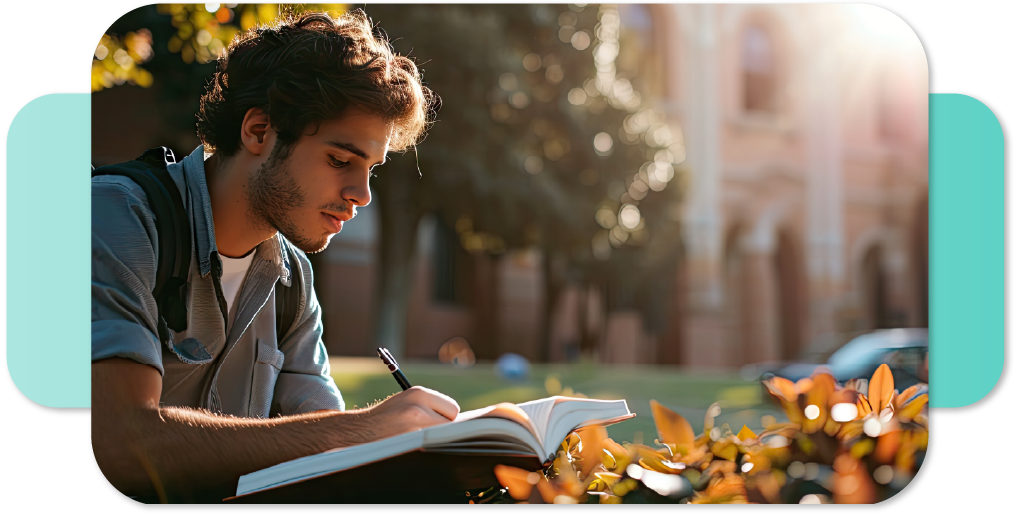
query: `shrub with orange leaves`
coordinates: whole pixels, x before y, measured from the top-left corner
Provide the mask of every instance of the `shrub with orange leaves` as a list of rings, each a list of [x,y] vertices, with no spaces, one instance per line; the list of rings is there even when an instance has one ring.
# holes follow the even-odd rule
[[[869,380],[851,380],[841,387],[829,373],[819,372],[796,382],[774,376],[762,382],[777,406],[786,413],[789,422],[768,424],[759,434],[744,426],[735,435],[727,424],[715,426],[715,418],[721,414],[717,402],[708,409],[701,434],[697,436],[686,418],[652,400],[650,404],[659,437],[655,448],[641,444],[617,443],[608,437],[603,426],[576,430],[562,443],[554,461],[542,474],[499,465],[495,473],[513,501],[562,503],[876,503],[896,494],[912,479],[922,463],[928,444],[928,385],[916,385],[898,393],[888,365],[881,365]]]

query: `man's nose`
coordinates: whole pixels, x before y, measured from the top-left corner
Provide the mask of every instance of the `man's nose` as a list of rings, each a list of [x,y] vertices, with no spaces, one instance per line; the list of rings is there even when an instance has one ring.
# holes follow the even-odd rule
[[[362,176],[362,179],[358,178],[357,182],[344,188],[342,195],[344,199],[357,206],[367,206],[371,200],[371,195],[369,183],[369,174]]]

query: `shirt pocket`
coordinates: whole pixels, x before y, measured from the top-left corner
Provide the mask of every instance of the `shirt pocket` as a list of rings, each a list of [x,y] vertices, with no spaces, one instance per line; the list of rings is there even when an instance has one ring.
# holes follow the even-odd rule
[[[257,354],[252,381],[252,392],[250,404],[250,416],[263,418],[267,418],[271,405],[276,381],[282,368],[285,357],[284,353],[274,346],[258,338],[257,343]]]

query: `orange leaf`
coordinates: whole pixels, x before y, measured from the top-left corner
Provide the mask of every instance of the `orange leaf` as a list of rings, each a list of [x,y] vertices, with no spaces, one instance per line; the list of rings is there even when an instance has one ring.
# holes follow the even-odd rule
[[[900,393],[896,400],[897,406],[898,409],[902,407],[911,397],[915,395],[918,390],[918,386],[914,385],[906,389]]]
[[[602,481],[609,487],[615,485],[623,477],[620,474],[612,472],[599,472],[594,475]]]
[[[715,442],[711,448],[713,454],[718,457],[733,462],[738,455],[738,448],[733,441],[720,440],[720,441]]]
[[[873,459],[880,464],[889,464],[893,461],[901,445],[901,432],[897,430],[879,436],[877,442],[875,450],[873,453]]]
[[[892,397],[894,390],[894,382],[892,374],[889,368],[886,364],[881,364],[876,370],[869,382],[868,395],[868,399],[874,411],[880,411],[891,403]]]
[[[670,474],[680,474],[685,466],[682,464],[676,464],[660,459],[655,459],[645,458],[638,461],[638,464],[643,468],[661,473]]]
[[[841,427],[841,423],[836,422],[832,418],[828,418],[827,421],[823,427],[823,431],[829,436],[834,437],[840,431]]]
[[[864,417],[873,411],[872,407],[868,399],[862,394],[857,394],[857,400],[858,414],[859,418]]]
[[[757,487],[768,503],[775,504],[781,503],[780,495],[781,485],[773,474],[769,472],[758,476],[756,480]]]
[[[674,444],[680,447],[683,446],[690,448],[694,447],[695,441],[695,435],[688,421],[679,414],[665,407],[654,400],[650,400],[651,409],[661,442],[668,444]]]
[[[905,421],[911,421],[923,408],[929,400],[928,394],[924,394],[915,398],[910,402],[905,404],[897,413],[897,417]]]
[[[829,411],[827,407],[828,402],[835,390],[836,382],[830,374],[824,373],[818,373],[814,379],[812,386],[805,399],[806,405],[804,412],[808,412],[817,413],[813,419],[808,419],[808,413],[805,414],[805,419],[803,425],[803,431],[806,433],[813,433],[824,427],[829,415]],[[815,405],[815,409],[808,408]]]
[[[609,438],[603,441],[601,445],[601,454],[602,462],[606,469],[613,470],[624,471],[631,460],[631,456],[626,449],[611,439]]]
[[[697,492],[695,498],[688,502],[693,503],[748,503],[745,484],[745,479],[739,475],[729,474],[721,478],[711,480],[704,492]]]
[[[743,428],[739,432],[737,436],[740,440],[744,442],[748,439],[758,439],[758,437],[752,430],[747,427],[747,425],[743,425]]]
[[[863,433],[863,421],[852,421],[842,425],[840,430],[837,434],[837,438],[842,441],[846,442],[857,437]]]
[[[847,471],[834,473],[833,482],[834,499],[836,503],[873,504],[876,500],[876,493],[875,484],[870,477],[865,465],[858,463]]]
[[[598,465],[601,463],[602,443],[607,437],[606,427],[600,426],[591,426],[577,430],[576,433],[580,438],[582,447],[580,452],[581,462],[579,466],[580,475],[584,478]]]
[[[799,395],[808,393],[812,388],[814,383],[812,378],[807,377],[801,379],[794,384],[794,388],[797,394]]]
[[[553,503],[555,497],[558,496],[558,490],[549,482],[545,479],[540,479],[537,484],[537,488],[540,495],[544,502],[549,504]]]
[[[794,401],[797,397],[798,394],[795,388],[795,384],[785,378],[777,377],[776,376],[764,381],[764,384],[770,392],[787,401]]]

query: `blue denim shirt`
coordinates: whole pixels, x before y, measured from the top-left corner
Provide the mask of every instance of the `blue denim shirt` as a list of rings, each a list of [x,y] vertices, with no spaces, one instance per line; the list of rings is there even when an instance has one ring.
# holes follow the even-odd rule
[[[193,252],[185,301],[188,309],[187,338],[172,342],[172,348],[165,348],[158,339],[158,307],[152,294],[158,258],[158,240],[154,217],[142,188],[126,177],[109,175],[92,178],[92,361],[121,356],[157,368],[163,376],[161,405],[205,408],[217,413],[248,417],[295,414],[327,409],[344,410],[344,402],[330,375],[327,352],[322,341],[321,310],[313,290],[313,274],[307,256],[278,234],[259,245],[235,304],[232,327],[219,304],[222,265],[217,253],[211,206],[205,179],[203,146],[199,148],[168,170],[180,191],[191,222]],[[277,282],[289,287],[294,280],[303,281],[296,320],[284,338],[276,338],[275,289]]]

